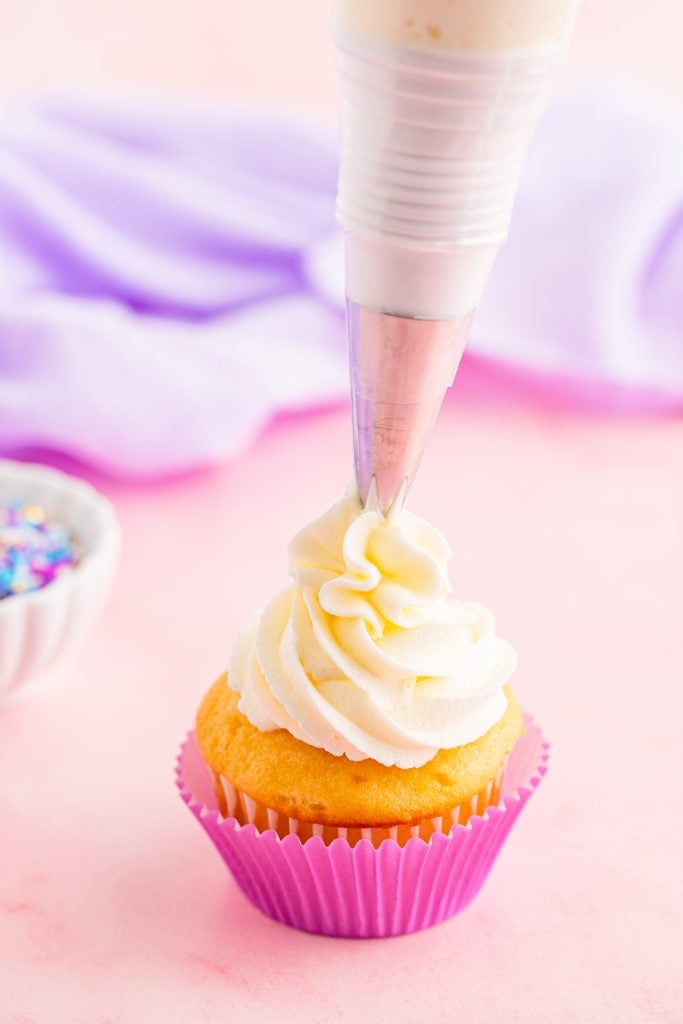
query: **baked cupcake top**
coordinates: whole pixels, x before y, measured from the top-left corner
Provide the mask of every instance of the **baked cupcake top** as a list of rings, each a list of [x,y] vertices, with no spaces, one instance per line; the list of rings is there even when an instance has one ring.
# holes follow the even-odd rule
[[[452,551],[438,529],[401,507],[384,515],[371,500],[363,509],[355,489],[350,489],[344,498],[295,536],[288,547],[292,583],[251,619],[237,640],[230,663],[229,685],[240,694],[239,709],[262,732],[284,727],[297,739],[354,761],[370,758],[384,765],[410,769],[428,763],[440,749],[466,745],[486,733],[503,715],[508,704],[503,688],[517,664],[513,649],[496,634],[493,615],[477,603],[448,600],[450,589],[446,567]]]

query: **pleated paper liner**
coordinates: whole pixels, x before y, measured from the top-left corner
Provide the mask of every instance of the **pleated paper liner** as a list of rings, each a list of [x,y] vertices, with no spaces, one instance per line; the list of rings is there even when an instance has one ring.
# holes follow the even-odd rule
[[[491,804],[498,805],[506,760],[494,779],[486,787],[469,799],[442,816],[425,819],[414,824],[367,828],[351,827],[338,827],[309,822],[290,817],[259,803],[237,788],[226,777],[213,775],[219,810],[224,817],[234,817],[240,825],[254,824],[259,831],[274,829],[282,840],[288,835],[297,835],[303,843],[313,836],[320,836],[328,846],[334,839],[343,838],[353,847],[362,839],[368,840],[375,847],[379,847],[383,841],[390,839],[402,846],[411,838],[429,839],[435,832],[447,835],[454,824],[466,825],[473,813],[482,815]]]
[[[328,843],[324,833],[305,838],[288,830],[282,837],[274,827],[259,827],[222,814],[213,772],[206,766],[192,732],[181,749],[177,769],[177,781],[182,797],[214,843],[245,895],[264,913],[288,925],[324,935],[355,937],[378,937],[404,934],[436,925],[464,908],[479,890],[518,815],[545,773],[549,749],[537,726],[527,716],[525,732],[509,756],[496,803],[490,802],[482,813],[470,813],[466,824],[453,823],[447,831],[433,827],[428,837],[411,836],[402,843],[390,837],[374,846],[374,837],[334,837]]]

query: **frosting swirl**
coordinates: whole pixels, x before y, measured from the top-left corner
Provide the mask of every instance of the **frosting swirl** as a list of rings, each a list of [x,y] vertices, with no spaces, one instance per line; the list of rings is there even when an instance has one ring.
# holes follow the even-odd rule
[[[445,567],[452,552],[442,535],[426,521],[401,508],[384,516],[375,506],[363,509],[354,489],[293,538],[289,546],[290,572],[294,581],[249,622],[237,640],[230,663],[229,684],[240,693],[239,709],[262,732],[283,727],[298,739],[354,761],[371,758],[387,766],[418,767],[429,761],[439,750],[467,744],[485,733],[503,714],[508,704],[503,689],[517,662],[512,648],[496,635],[493,615],[476,603],[447,601],[450,588]]]

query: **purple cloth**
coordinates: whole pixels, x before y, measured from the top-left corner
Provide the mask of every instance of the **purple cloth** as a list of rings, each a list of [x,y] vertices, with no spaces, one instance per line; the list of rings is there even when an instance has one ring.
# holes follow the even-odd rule
[[[337,167],[336,131],[332,125],[195,104],[125,102],[99,99],[32,104],[3,112],[0,125],[0,451],[36,445],[61,450],[118,475],[157,476],[228,457],[240,450],[274,413],[341,399],[347,390],[343,320],[341,239],[332,219]],[[610,404],[683,405],[683,135],[630,104],[590,93],[557,101],[542,123],[527,162],[509,242],[501,251],[474,328],[471,351],[579,392],[585,388]]]

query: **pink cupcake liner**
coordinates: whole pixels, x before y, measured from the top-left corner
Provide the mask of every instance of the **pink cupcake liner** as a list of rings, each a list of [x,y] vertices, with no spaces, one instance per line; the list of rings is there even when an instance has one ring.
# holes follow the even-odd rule
[[[409,825],[361,827],[346,827],[326,825],[289,817],[268,806],[258,802],[236,787],[226,777],[212,773],[215,783],[223,794],[225,801],[220,803],[219,810],[224,817],[234,817],[241,826],[252,824],[260,831],[272,828],[282,840],[289,834],[296,834],[303,844],[312,836],[321,836],[327,846],[336,838],[344,838],[352,846],[362,839],[370,841],[375,848],[387,839],[393,839],[402,845],[411,837],[419,837],[428,841],[435,832],[449,834],[454,823],[466,825],[470,817],[475,814],[483,815],[488,806],[499,803],[504,773],[507,763],[507,758],[495,777],[480,791],[447,813],[437,817],[427,818]]]
[[[352,846],[341,837],[328,844],[315,834],[303,842],[295,833],[281,838],[272,828],[260,831],[252,824],[242,825],[233,817],[223,817],[219,811],[213,774],[203,760],[193,732],[188,735],[179,755],[176,775],[181,797],[208,834],[245,895],[265,914],[283,923],[306,931],[330,936],[363,938],[396,936],[431,927],[461,911],[479,891],[517,817],[547,770],[548,745],[531,719],[526,717],[526,730],[509,756],[498,806],[489,806],[483,815],[471,815],[466,825],[455,824],[448,834],[434,833],[428,841],[412,837],[402,846],[388,838],[377,848],[366,838]]]

